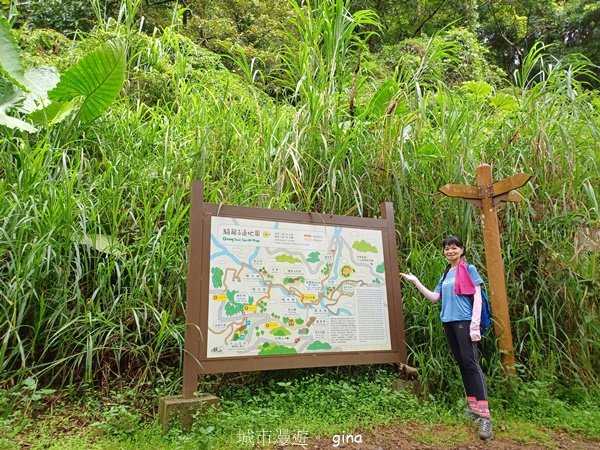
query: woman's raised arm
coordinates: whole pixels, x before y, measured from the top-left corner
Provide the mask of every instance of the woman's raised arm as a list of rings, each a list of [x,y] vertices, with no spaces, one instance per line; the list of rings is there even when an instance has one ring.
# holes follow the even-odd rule
[[[440,293],[432,291],[425,287],[416,276],[412,274],[400,273],[401,277],[414,284],[415,287],[427,298],[432,302],[436,302],[440,300]]]

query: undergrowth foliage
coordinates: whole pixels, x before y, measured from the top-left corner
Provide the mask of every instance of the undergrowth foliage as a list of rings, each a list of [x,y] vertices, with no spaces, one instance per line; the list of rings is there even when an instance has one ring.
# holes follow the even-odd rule
[[[575,245],[576,232],[599,227],[600,100],[580,82],[589,74],[590,63],[581,57],[557,61],[543,45],[536,46],[503,89],[474,78],[458,88],[447,89],[435,69],[455,58],[453,46],[432,38],[415,65],[400,65],[386,79],[376,78],[364,62],[368,51],[364,42],[377,19],[369,12],[349,13],[343,1],[295,4],[294,38],[274,76],[289,89],[287,98],[273,99],[219,64],[217,60],[177,33],[176,26],[152,37],[109,22],[71,46],[85,46],[88,40],[120,36],[128,39],[128,77],[124,91],[109,111],[85,127],[71,129],[67,139],[59,127],[47,126],[34,133],[1,127],[0,143],[0,371],[3,384],[32,376],[45,382],[104,383],[116,377],[153,381],[181,363],[187,260],[189,194],[192,179],[204,180],[206,202],[377,217],[381,201],[394,201],[400,268],[420,274],[426,285],[435,285],[444,264],[438,243],[448,232],[464,236],[470,261],[483,268],[484,257],[478,212],[468,204],[436,193],[447,182],[474,184],[475,167],[482,162],[492,163],[496,180],[521,172],[533,173],[535,179],[521,190],[526,199],[521,205],[503,205],[499,212],[518,370],[521,377],[582,386],[597,385],[600,359],[597,300],[600,296],[597,253]],[[430,388],[446,387],[455,376],[435,307],[404,285],[403,296],[410,364],[416,366]],[[499,372],[499,356],[491,339],[485,342],[485,367],[493,376]],[[297,80],[298,71],[311,71]]]

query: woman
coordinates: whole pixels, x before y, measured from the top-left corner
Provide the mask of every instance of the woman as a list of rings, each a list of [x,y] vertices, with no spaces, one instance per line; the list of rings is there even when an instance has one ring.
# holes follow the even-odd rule
[[[415,275],[403,273],[399,275],[412,283],[426,297],[433,302],[441,301],[441,311],[440,316],[447,339],[460,370],[468,404],[465,414],[466,418],[479,422],[479,435],[481,439],[487,440],[493,437],[485,377],[478,361],[477,342],[481,340],[480,329],[480,323],[482,299],[481,288],[483,282],[476,269],[473,265],[467,265],[462,257],[465,253],[465,248],[461,240],[455,236],[449,236],[442,243],[444,255],[449,263],[445,271],[442,275],[434,291],[427,289]]]

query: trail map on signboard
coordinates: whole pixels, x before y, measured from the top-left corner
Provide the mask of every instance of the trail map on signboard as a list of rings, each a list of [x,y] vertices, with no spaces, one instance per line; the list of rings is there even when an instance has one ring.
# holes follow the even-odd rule
[[[207,358],[357,351],[383,351],[391,349],[382,232],[377,230],[212,216],[211,224],[210,274],[207,341]]]

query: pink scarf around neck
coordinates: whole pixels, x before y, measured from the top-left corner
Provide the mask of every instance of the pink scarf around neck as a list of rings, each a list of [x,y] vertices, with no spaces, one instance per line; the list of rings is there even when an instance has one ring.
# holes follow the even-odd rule
[[[473,295],[475,292],[475,285],[470,275],[465,261],[461,259],[457,267],[456,271],[454,287],[454,293],[458,295]]]

